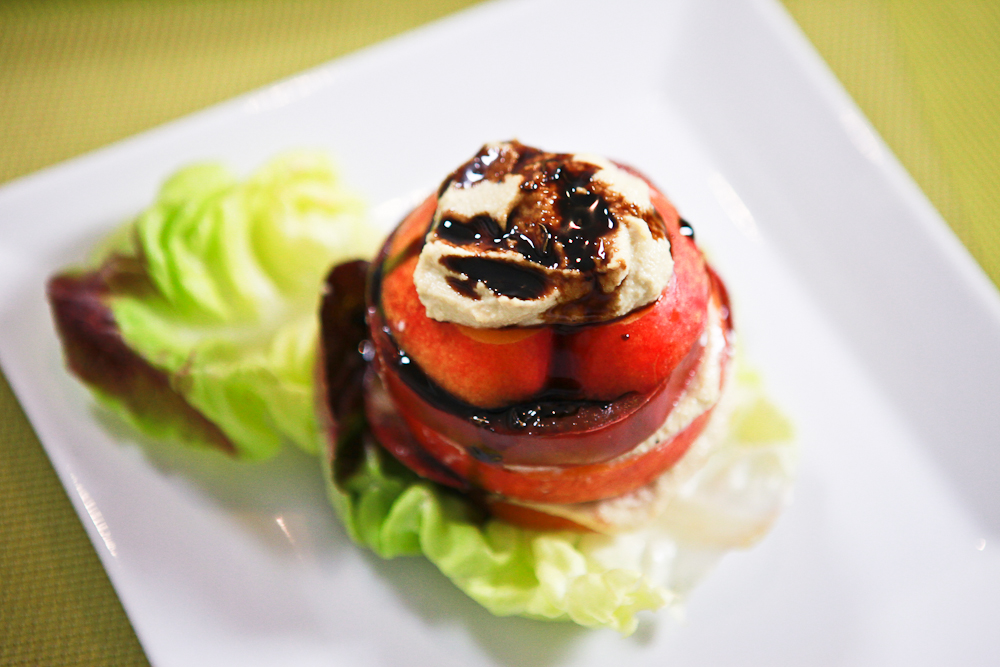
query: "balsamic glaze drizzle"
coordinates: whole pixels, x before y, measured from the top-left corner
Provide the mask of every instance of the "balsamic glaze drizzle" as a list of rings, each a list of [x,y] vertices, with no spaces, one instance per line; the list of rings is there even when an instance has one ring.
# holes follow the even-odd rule
[[[452,288],[470,298],[475,299],[480,298],[475,291],[476,284],[481,282],[495,294],[523,300],[535,299],[544,296],[552,290],[553,286],[544,273],[522,265],[480,257],[456,256],[448,256],[441,259],[443,266],[456,273],[462,274],[467,277],[461,280],[449,277],[448,281]]]
[[[476,284],[481,282],[494,293],[520,299],[538,299],[559,287],[560,275],[556,270],[578,271],[574,282],[590,282],[581,296],[593,295],[595,306],[613,307],[612,299],[603,298],[595,276],[590,275],[608,262],[611,255],[610,237],[627,214],[645,220],[655,240],[666,237],[665,223],[656,209],[641,210],[594,177],[601,167],[575,159],[572,154],[546,153],[514,141],[485,146],[468,162],[460,167],[441,184],[439,196],[452,186],[463,189],[485,180],[496,182],[511,174],[521,175],[520,196],[504,220],[498,220],[484,213],[469,217],[446,213],[432,229],[432,235],[455,246],[474,247],[481,251],[512,251],[526,262],[486,258],[463,262],[461,270],[450,256],[441,260],[445,267],[463,276],[447,280],[452,288],[464,296],[474,298]],[[534,272],[527,265],[537,265],[541,271]]]
[[[693,242],[695,239],[695,232],[692,226],[688,221],[683,218],[679,219],[680,224],[679,231],[681,235],[690,238]]]
[[[450,216],[442,219],[434,231],[439,237],[459,246],[474,245],[486,248],[505,247],[515,250],[541,269],[535,270],[522,264],[476,257],[450,256],[442,258],[447,268],[465,278],[448,280],[453,289],[476,299],[475,287],[480,282],[495,293],[523,299],[539,298],[555,286],[543,269],[564,266],[569,262],[584,268],[603,258],[602,239],[619,224],[615,211],[626,205],[595,189],[592,178],[598,167],[587,163],[567,161],[570,155],[545,153],[512,141],[515,151],[503,151],[499,146],[488,146],[444,181],[438,193],[443,193],[452,182],[463,188],[485,179],[498,179],[515,167],[531,163],[536,167],[520,188],[532,194],[544,190],[554,197],[558,226],[524,202],[512,210],[504,226],[486,214],[463,220]],[[570,378],[574,360],[565,343],[569,334],[584,326],[600,323],[584,317],[577,325],[550,325],[555,332],[553,355],[546,386],[528,401],[495,409],[479,408],[460,399],[438,386],[399,346],[385,320],[381,302],[381,277],[421,252],[427,237],[423,234],[393,256],[385,256],[391,242],[386,243],[381,256],[372,264],[368,284],[368,317],[392,350],[383,361],[392,365],[403,381],[425,401],[448,413],[455,414],[491,431],[541,433],[562,431],[590,421],[601,422],[615,409],[625,409],[637,397],[630,393],[608,402],[586,399],[578,382]],[[666,238],[666,224],[655,209],[651,212],[629,211],[633,216],[641,213],[656,238]],[[694,230],[686,220],[680,219],[680,234],[693,238]],[[493,462],[496,453],[470,450],[471,455]],[[602,308],[601,295],[596,294],[587,308]]]

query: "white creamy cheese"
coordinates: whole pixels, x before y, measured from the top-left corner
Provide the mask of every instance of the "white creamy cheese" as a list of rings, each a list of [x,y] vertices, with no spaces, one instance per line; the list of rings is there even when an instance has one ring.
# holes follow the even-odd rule
[[[480,328],[602,321],[617,318],[655,300],[670,281],[674,266],[661,218],[652,205],[647,182],[602,158],[588,155],[542,154],[543,158],[486,176],[475,172],[473,178],[453,178],[439,197],[437,209],[413,278],[418,294],[430,318]],[[510,144],[494,144],[480,153],[479,160],[455,173],[468,175],[473,167],[485,172],[493,164],[499,164]],[[558,170],[586,175],[575,182]],[[447,232],[463,225],[461,239]],[[503,271],[492,283],[490,275]]]

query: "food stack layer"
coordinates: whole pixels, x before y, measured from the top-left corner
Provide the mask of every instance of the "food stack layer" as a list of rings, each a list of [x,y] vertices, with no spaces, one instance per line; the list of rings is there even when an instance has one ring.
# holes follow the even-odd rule
[[[546,152],[515,142],[488,144],[447,178],[436,193],[413,211],[388,240],[369,270],[367,314],[369,355],[374,361],[364,380],[368,421],[378,441],[405,465],[423,477],[472,495],[494,516],[528,527],[614,530],[625,526],[587,521],[586,505],[638,493],[675,464],[702,432],[723,390],[733,333],[725,289],[695,245],[693,231],[663,194],[636,170],[596,156]]]

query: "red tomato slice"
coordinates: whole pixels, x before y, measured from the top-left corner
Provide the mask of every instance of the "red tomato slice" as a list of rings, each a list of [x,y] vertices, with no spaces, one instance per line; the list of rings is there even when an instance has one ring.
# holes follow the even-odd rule
[[[379,444],[409,469],[426,479],[457,489],[468,490],[470,485],[423,450],[414,438],[391,398],[385,390],[380,378],[373,368],[369,367],[364,379],[365,405],[365,414],[369,427]]]
[[[456,488],[468,486],[496,494],[526,501],[548,503],[578,503],[619,496],[646,485],[679,460],[704,428],[712,410],[705,412],[674,437],[641,455],[620,457],[610,462],[576,466],[506,467],[475,459],[468,451],[420,422],[410,419],[396,406],[397,414],[406,428],[392,418],[379,420],[386,412],[375,414],[373,408],[368,410],[374,434],[385,447],[403,463],[422,476]],[[383,387],[372,384],[367,387],[370,405],[384,405],[384,399],[378,399],[370,393],[381,390],[388,401],[392,400]],[[445,454],[432,457],[424,443]],[[434,470],[434,462],[441,464],[452,476],[439,468]],[[457,482],[456,477],[464,480],[464,484]]]
[[[651,190],[652,200],[665,222],[674,263],[672,280],[655,303],[625,318],[596,326],[585,327],[569,338],[569,352],[575,361],[573,375],[591,397],[599,399],[614,398],[630,391],[641,393],[651,391],[671,375],[704,330],[710,287],[705,263],[700,252],[691,239],[680,234],[678,214],[659,191]]]
[[[465,440],[467,431],[454,426],[459,417],[451,416],[453,421],[439,421],[440,415],[390,369],[382,368],[380,372],[385,385],[379,384],[380,395],[372,398],[393,403],[406,429],[402,436],[399,430],[379,436],[395,438],[389,449],[406,463],[417,456],[416,452],[439,463],[473,487],[510,498],[543,503],[577,503],[618,496],[648,484],[677,461],[702,431],[711,413],[711,409],[702,414],[678,434],[641,454],[630,456],[626,453],[610,460],[584,464],[543,465],[515,465],[493,460],[480,449],[481,440]],[[583,451],[590,451],[601,442],[602,428],[565,434],[563,442],[568,446],[575,442]],[[724,290],[713,274],[713,283],[728,335],[728,306]],[[628,433],[628,419],[615,424],[622,434]],[[542,438],[525,438],[525,448],[534,440],[545,451]],[[633,448],[646,438],[629,440],[627,449]],[[730,352],[728,345],[721,362],[727,365]]]
[[[386,245],[383,254],[380,295],[386,323],[402,350],[424,370],[430,378],[451,394],[471,404],[489,408],[522,401],[538,393],[548,380],[553,332],[547,328],[501,330],[480,336],[466,327],[429,318],[413,284],[413,275],[418,261],[419,245],[434,213],[435,200],[431,198],[409,215]]]
[[[519,505],[501,500],[496,500],[488,503],[489,512],[494,518],[507,523],[538,531],[557,531],[568,530],[578,532],[595,532],[567,518],[553,515],[521,505]]]
[[[510,466],[583,465],[608,461],[626,453],[651,435],[661,426],[695,374],[703,357],[704,348],[700,341],[695,342],[684,361],[672,376],[653,391],[642,394],[630,394],[609,403],[579,406],[574,414],[558,418],[543,426],[505,427],[502,417],[486,422],[483,415],[473,422],[466,410],[455,412],[425,399],[397,373],[392,361],[398,354],[387,335],[378,327],[373,327],[376,350],[381,363],[380,374],[389,394],[427,451],[434,457],[447,457],[451,447],[442,448],[441,443],[447,439],[476,457]],[[439,434],[441,438],[420,438],[418,424]],[[524,404],[522,411],[534,409],[531,404]]]

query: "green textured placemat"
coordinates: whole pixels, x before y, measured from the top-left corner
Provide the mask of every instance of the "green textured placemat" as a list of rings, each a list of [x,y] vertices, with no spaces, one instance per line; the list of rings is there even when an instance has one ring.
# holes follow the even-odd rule
[[[1000,223],[996,211],[1000,210],[1000,3],[993,0],[785,0],[785,5],[856,102],[995,285],[1000,285]]]
[[[146,663],[141,648],[96,554],[5,379],[0,377],[0,544],[0,665],[110,665]]]
[[[473,4],[472,0],[434,0],[428,2],[281,0],[223,0],[20,2],[0,2],[0,183],[180,116]],[[908,2],[904,0],[785,0],[785,4],[887,142],[996,284],[1000,282],[1000,226],[992,218],[1000,197],[1000,4],[992,2]],[[139,644],[76,515],[7,384],[0,377],[0,665],[120,665],[147,664]]]

